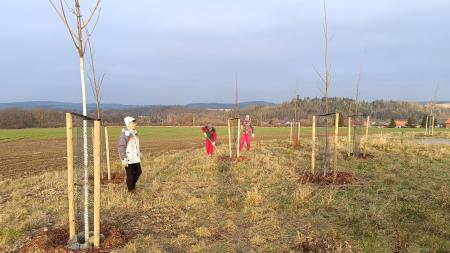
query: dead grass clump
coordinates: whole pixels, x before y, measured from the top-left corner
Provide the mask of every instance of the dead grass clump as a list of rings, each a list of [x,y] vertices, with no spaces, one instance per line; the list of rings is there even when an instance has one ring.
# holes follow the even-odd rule
[[[67,248],[67,244],[69,239],[68,226],[60,227],[50,230],[39,232],[28,241],[20,250],[21,253],[35,252],[58,253],[69,253],[74,251]],[[107,252],[115,248],[123,247],[128,241],[128,239],[124,232],[119,229],[107,224],[101,225],[101,232],[106,238],[100,243],[100,248],[96,249],[93,248],[85,250],[80,250],[76,252],[88,253]]]
[[[291,248],[291,252],[308,253],[312,252],[317,253],[328,253],[332,252],[341,253],[349,253],[354,252],[348,242],[341,243],[333,239],[326,238],[322,238],[307,236],[295,246]]]
[[[315,190],[311,187],[306,185],[307,186],[300,186],[293,194],[294,203],[298,206],[301,205],[309,199],[312,195],[314,191]]]
[[[321,185],[341,185],[352,184],[355,180],[352,174],[348,172],[339,172],[335,175],[334,176],[333,172],[329,172],[324,175],[323,173],[319,172],[318,172],[314,174],[310,172],[305,172],[305,173],[301,175],[298,181],[302,184],[311,183],[313,183]]]
[[[406,240],[401,236],[398,229],[395,229],[394,242],[394,253],[403,253],[408,252],[408,244]]]
[[[126,175],[121,173],[111,173],[111,180],[107,180],[109,179],[106,177],[101,178],[101,184],[121,184],[125,182],[126,180]]]
[[[218,156],[218,161],[222,161],[235,162],[240,162],[248,160],[249,159],[245,156],[239,156],[238,158],[226,156]]]

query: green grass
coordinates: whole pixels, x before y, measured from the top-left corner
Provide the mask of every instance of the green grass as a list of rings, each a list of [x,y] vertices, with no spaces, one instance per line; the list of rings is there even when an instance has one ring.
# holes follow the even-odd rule
[[[65,128],[31,128],[27,129],[0,129],[0,142],[6,142],[18,140],[26,140],[31,139],[35,140],[46,139],[58,139],[65,138]],[[188,139],[197,138],[202,137],[200,127],[138,127],[139,133],[142,139]],[[257,138],[289,138],[290,127],[256,127],[256,134]],[[408,133],[420,133],[424,132],[424,129],[413,129],[405,128],[401,129],[379,128],[369,128],[369,134],[390,133],[399,133],[403,132]],[[120,134],[122,127],[109,127],[109,133],[112,138],[117,138]],[[228,131],[226,127],[217,127],[218,135],[221,138],[227,138],[228,134]],[[304,138],[308,138],[312,132],[310,127],[301,128],[301,136]],[[347,135],[347,127],[342,127],[338,130],[340,135]],[[449,129],[436,129],[436,134],[449,132]],[[318,127],[317,134],[323,133],[324,129]]]

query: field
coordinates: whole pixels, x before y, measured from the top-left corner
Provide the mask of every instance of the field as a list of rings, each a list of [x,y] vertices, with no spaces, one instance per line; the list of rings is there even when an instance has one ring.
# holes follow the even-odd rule
[[[309,169],[311,129],[302,129],[303,147],[294,149],[288,146],[289,132],[288,128],[257,128],[257,140],[261,145],[254,145],[251,153],[242,152],[247,159],[237,164],[206,157],[202,145],[203,141],[199,128],[181,127],[141,127],[140,131],[141,143],[146,159],[143,163],[143,174],[138,183],[138,193],[131,195],[126,192],[125,185],[102,185],[102,222],[112,224],[124,230],[130,238],[126,245],[114,252],[450,252],[450,144],[445,144],[450,138],[450,132],[444,129],[436,131],[436,136],[429,143],[439,140],[438,145],[417,143],[428,143],[422,135],[424,129],[370,129],[369,153],[373,155],[373,159],[361,160],[339,158],[338,170],[352,173],[356,180],[350,185],[335,185],[325,186],[299,183],[299,175]],[[65,129],[25,129],[21,130],[0,130],[0,252],[16,252],[31,236],[40,231],[62,226],[67,223]],[[110,143],[114,172],[122,173],[117,156],[116,146],[120,128],[110,128]],[[227,153],[226,128],[218,128],[218,149],[223,154]],[[345,153],[347,128],[341,128],[339,151]]]

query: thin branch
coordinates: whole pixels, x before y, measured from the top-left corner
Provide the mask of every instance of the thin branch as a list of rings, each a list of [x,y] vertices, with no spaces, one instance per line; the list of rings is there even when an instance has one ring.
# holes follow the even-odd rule
[[[100,0],[98,0],[94,8],[91,12],[90,16],[89,17],[87,20],[87,22],[82,25],[82,28],[88,27],[87,26],[90,22],[93,16],[94,16],[97,9],[100,3]]]
[[[93,27],[92,28],[90,33],[89,31],[89,36],[92,35],[95,30],[96,27],[100,17],[101,12],[101,8],[99,8],[98,14],[95,22],[94,23]],[[87,32],[87,29],[86,30]]]
[[[324,84],[325,82],[325,80],[313,64],[312,66],[314,70],[318,76],[322,81]]]
[[[63,3],[62,5],[62,0],[60,0],[61,10],[58,9],[55,5],[52,0],[49,0],[49,1],[51,5],[66,27],[70,35],[71,39],[74,44],[75,47],[78,48],[78,46],[76,42],[78,40],[77,36],[73,33],[72,29],[71,29],[65,13]]]

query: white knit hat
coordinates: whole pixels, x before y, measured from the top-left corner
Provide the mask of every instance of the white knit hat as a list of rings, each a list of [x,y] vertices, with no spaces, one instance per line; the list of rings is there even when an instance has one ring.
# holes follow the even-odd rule
[[[128,116],[124,118],[125,127],[126,125],[128,127],[131,122],[136,120],[135,119],[135,118]]]

